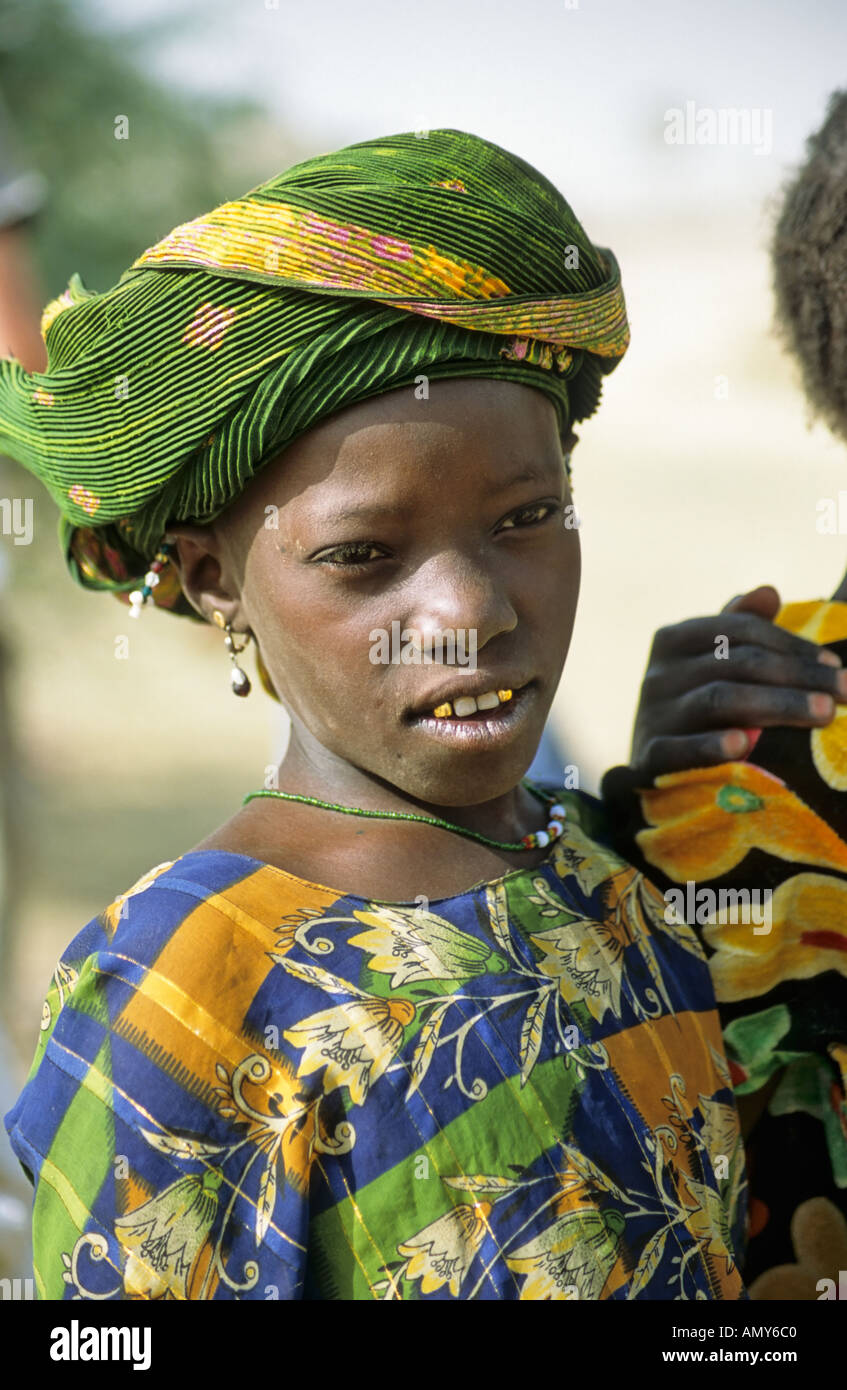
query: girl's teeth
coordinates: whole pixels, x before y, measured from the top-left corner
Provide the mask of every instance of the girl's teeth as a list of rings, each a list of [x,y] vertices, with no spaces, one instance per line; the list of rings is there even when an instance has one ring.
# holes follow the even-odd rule
[[[433,709],[434,718],[448,718],[454,715],[460,718],[468,716],[480,710],[486,710],[495,708],[512,698],[512,690],[503,690],[485,692],[476,698],[470,697],[459,697],[453,704],[446,702]]]

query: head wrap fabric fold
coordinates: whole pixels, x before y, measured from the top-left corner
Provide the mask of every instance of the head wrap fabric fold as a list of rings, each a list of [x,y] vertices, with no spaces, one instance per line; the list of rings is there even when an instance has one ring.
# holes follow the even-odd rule
[[[43,313],[42,330],[49,354],[46,373],[29,374],[11,358],[0,362],[0,447],[40,478],[60,507],[59,535],[72,576],[82,585],[123,595],[138,585],[169,523],[212,521],[242,492],[256,472],[308,429],[345,406],[427,378],[486,377],[517,381],[544,391],[556,407],[562,438],[599,403],[602,376],[613,369],[627,348],[629,333],[618,267],[612,252],[593,246],[562,195],[531,165],[491,143],[463,131],[442,129],[363,142],[295,165],[244,196],[177,228],[141,255],[110,292],[88,292],[77,275]],[[157,606],[198,617],[182,594],[174,567],[168,565],[153,596]]]

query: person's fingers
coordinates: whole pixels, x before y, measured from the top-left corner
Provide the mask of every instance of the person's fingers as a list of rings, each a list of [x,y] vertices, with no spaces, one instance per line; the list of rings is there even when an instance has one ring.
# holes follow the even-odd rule
[[[818,691],[830,695],[839,703],[847,703],[847,672],[840,666],[822,662],[815,656],[816,648],[799,656],[776,652],[757,645],[742,643],[730,648],[723,659],[717,659],[717,653],[688,658],[659,671],[648,673],[644,683],[649,698],[669,700],[694,689],[720,681],[774,686],[794,690]]]
[[[773,624],[756,613],[733,611],[707,617],[693,618],[658,629],[654,636],[650,662],[677,660],[681,657],[707,654],[730,653],[738,644],[757,645],[775,652],[803,657],[812,662],[819,660],[824,649],[810,641]],[[828,659],[841,663],[833,652]]]
[[[725,605],[721,612],[741,612],[745,611],[759,614],[763,618],[770,620],[774,617],[782,605],[780,595],[773,585],[760,585],[745,594],[737,595]]]
[[[729,680],[716,680],[687,692],[674,704],[674,728],[681,733],[697,730],[784,726],[810,728],[827,726],[834,717],[836,706],[833,696],[826,692],[743,683]]]
[[[751,731],[737,728],[720,731],[711,731],[688,736],[661,736],[650,740],[638,754],[634,768],[647,782],[661,774],[717,765],[742,758],[750,751],[756,740]]]

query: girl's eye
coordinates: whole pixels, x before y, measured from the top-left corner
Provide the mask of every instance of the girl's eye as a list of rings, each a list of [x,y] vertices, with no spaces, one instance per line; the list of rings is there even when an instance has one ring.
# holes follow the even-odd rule
[[[501,523],[500,529],[521,527],[534,525],[546,520],[548,516],[558,510],[557,504],[549,503],[538,503],[522,508]]]
[[[374,560],[385,558],[384,553],[371,543],[364,542],[360,543],[349,543],[335,547],[316,557],[318,562],[339,567],[350,568],[363,567]]]

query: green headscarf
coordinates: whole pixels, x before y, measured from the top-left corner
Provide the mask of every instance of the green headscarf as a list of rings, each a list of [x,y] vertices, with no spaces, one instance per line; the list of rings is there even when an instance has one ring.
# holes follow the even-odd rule
[[[45,308],[41,325],[48,352],[47,372],[28,374],[14,359],[0,361],[0,447],[42,480],[60,508],[59,535],[70,571],[79,584],[127,596],[140,582],[169,524],[212,521],[240,494],[257,471],[308,429],[342,407],[425,378],[490,377],[518,381],[544,391],[557,408],[562,438],[599,403],[602,375],[615,368],[630,337],[617,262],[609,251],[593,246],[562,195],[536,169],[498,146],[463,131],[443,129],[367,141],[299,163],[247,194],[177,228],[142,254],[109,292],[94,294],[74,274],[66,291]],[[169,564],[152,596],[157,605],[196,617]]]

